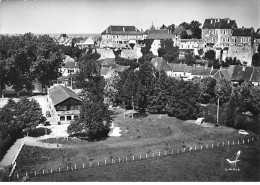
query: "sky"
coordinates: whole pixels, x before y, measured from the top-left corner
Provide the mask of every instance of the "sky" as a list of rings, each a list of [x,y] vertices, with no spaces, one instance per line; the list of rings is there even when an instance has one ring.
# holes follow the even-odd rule
[[[102,32],[110,25],[134,25],[140,30],[145,30],[151,27],[152,23],[155,27],[159,27],[163,24],[168,25],[173,24],[178,25],[184,21],[189,22],[196,20],[203,24],[205,18],[228,18],[236,20],[238,27],[253,27],[255,30],[260,27],[260,0],[159,0],[71,0],[0,0],[0,34],[21,34],[30,32],[35,34],[54,33],[65,33],[69,34],[74,33],[81,33],[85,34],[96,33],[98,34]]]

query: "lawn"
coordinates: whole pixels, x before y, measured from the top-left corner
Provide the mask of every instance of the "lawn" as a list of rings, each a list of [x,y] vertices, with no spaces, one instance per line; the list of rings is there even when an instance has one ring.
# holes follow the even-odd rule
[[[121,133],[121,137],[110,137],[105,140],[97,142],[78,141],[66,140],[62,139],[51,142],[63,143],[63,147],[58,149],[48,149],[29,146],[25,146],[18,157],[17,162],[17,167],[15,173],[22,174],[31,171],[40,171],[50,169],[66,169],[67,165],[70,168],[76,164],[81,165],[85,163],[101,161],[108,161],[121,159],[127,157],[138,156],[148,154],[157,153],[160,151],[168,151],[193,147],[203,145],[214,143],[214,144],[229,140],[242,140],[244,136],[239,135],[235,129],[222,126],[218,127],[204,127],[194,124],[194,121],[185,121],[179,120],[173,117],[169,117],[165,115],[150,115],[143,117],[133,119],[127,115],[125,119],[121,110],[116,110],[114,120],[115,126],[119,126],[122,131]],[[117,179],[111,180],[116,182]],[[252,137],[254,134],[250,133]]]

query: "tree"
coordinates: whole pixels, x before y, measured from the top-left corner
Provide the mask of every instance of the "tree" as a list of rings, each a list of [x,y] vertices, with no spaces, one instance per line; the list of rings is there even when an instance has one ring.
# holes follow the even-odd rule
[[[40,123],[44,123],[46,119],[42,114],[42,111],[39,104],[34,100],[30,100],[26,98],[22,98],[18,103],[14,102],[11,98],[8,102],[3,108],[0,114],[1,122],[0,121],[1,127],[2,128],[4,128],[12,138],[17,138],[21,135],[22,131],[24,131],[28,133],[28,131],[35,129]]]
[[[252,59],[252,66],[260,66],[260,53],[258,50],[258,53],[253,54]]]
[[[170,30],[170,33],[173,33],[175,29],[176,25],[175,27],[175,24],[172,24],[168,26],[167,29]]]
[[[243,82],[241,86],[241,91],[240,91],[242,98],[241,98],[243,101],[243,106],[241,106],[243,111],[248,111],[255,115],[256,115],[260,114],[260,88],[252,85],[250,82]]]
[[[178,59],[179,55],[179,48],[177,47],[173,47],[172,49],[166,52],[167,53],[163,55],[162,58],[168,62],[170,62],[168,63],[174,62]]]
[[[186,22],[184,22],[180,24],[179,27],[182,26],[185,30],[189,30],[190,28],[190,24]]]
[[[180,81],[173,78],[170,78],[170,82],[168,92],[168,102],[166,107],[167,113],[170,116],[174,116],[178,118],[179,119],[187,120],[188,119],[197,119],[200,115],[201,117],[201,108],[199,103],[199,86],[196,84],[192,82],[188,81],[184,81],[182,80]]]
[[[154,66],[151,64],[150,60],[146,60],[148,61],[145,61],[140,64],[140,68],[138,72],[137,71],[138,78],[140,81],[140,86],[138,94],[139,94],[138,105],[139,110],[143,113],[145,112],[148,105],[149,104],[148,99],[152,91],[154,90],[153,85],[153,81],[155,77],[154,75],[156,71],[155,70]]]
[[[201,25],[202,24],[197,21],[193,21],[195,20],[191,21],[190,25],[189,25],[192,32],[193,33],[192,38],[199,39],[201,39],[201,35],[202,31],[200,27]]]
[[[8,66],[6,65],[6,61],[4,60],[0,60],[0,97],[4,96],[4,94],[3,90],[5,89],[5,85],[9,84],[8,83]]]
[[[159,49],[158,47],[158,57],[161,57],[167,53],[167,50],[164,48],[160,47]]]
[[[200,84],[200,102],[204,104],[212,103],[216,101],[215,100],[216,96],[214,91],[216,84],[216,80],[214,78],[210,77],[206,77],[206,78],[201,79],[199,86]]]
[[[107,137],[110,129],[109,128],[112,121],[112,119],[110,111],[108,110],[108,106],[102,101],[94,99],[88,98],[90,99],[85,99],[82,104],[80,112],[80,118],[77,120],[71,123],[68,128],[68,133],[71,134],[82,133],[87,135],[89,140],[92,141],[99,140]]]
[[[161,31],[162,29],[166,29],[167,28],[164,24],[160,27]]]
[[[145,47],[142,47],[141,50],[142,54],[144,55],[148,53],[149,53],[149,52],[151,48],[151,46],[154,40],[152,39],[145,39],[144,41]]]
[[[125,102],[125,103],[128,107],[132,107],[133,111],[137,103],[139,98],[139,94],[138,94],[140,86],[140,82],[136,73],[132,70],[130,70],[126,80],[123,86],[122,93],[121,97],[122,97],[123,102]],[[133,115],[132,116],[133,118]]]
[[[216,56],[216,54],[214,50],[209,50],[205,52],[205,59],[208,60],[214,60]]]
[[[141,64],[143,64],[145,62],[151,62],[152,58],[157,57],[154,55],[153,54],[151,51],[149,52],[138,59],[138,63]]]
[[[226,79],[220,78],[217,82],[215,87],[215,91],[214,89],[216,96],[216,98],[219,98],[220,106],[228,102],[229,102],[232,91],[232,86],[230,81]]]
[[[117,74],[119,73],[113,72],[111,76],[109,77],[111,78],[106,79],[105,83],[104,92],[105,97],[106,101],[110,104],[115,105],[117,104],[116,98],[118,95],[117,96],[118,90],[116,87],[117,84],[120,80],[120,76]]]
[[[147,96],[148,102],[148,106],[147,106],[149,114],[150,113],[165,113],[166,111],[166,106],[168,101],[167,96],[168,81],[168,77],[164,71],[160,72],[159,71],[159,75],[157,78],[153,78],[153,80],[151,86],[153,90],[151,91],[150,92],[148,98]]]

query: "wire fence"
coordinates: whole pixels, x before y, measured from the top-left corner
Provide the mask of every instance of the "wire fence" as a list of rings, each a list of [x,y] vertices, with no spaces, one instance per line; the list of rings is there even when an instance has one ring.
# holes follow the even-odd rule
[[[259,137],[250,137],[252,138],[247,138],[229,141],[217,142],[212,142],[207,144],[195,145],[192,147],[187,148],[187,147],[171,149],[166,150],[157,152],[155,153],[146,153],[138,155],[133,155],[130,157],[117,157],[116,159],[112,159],[100,161],[91,161],[87,163],[77,163],[73,165],[69,165],[65,168],[57,167],[59,168],[44,169],[36,171],[32,171],[23,173],[18,173],[14,172],[11,179],[12,180],[21,181],[19,180],[25,181],[32,177],[40,176],[45,175],[56,173],[62,173],[71,171],[89,169],[98,167],[102,167],[114,165],[123,164],[145,160],[149,160],[172,155],[178,155],[183,153],[192,152],[222,147],[229,146],[239,145],[243,145],[251,143],[255,141],[258,141]]]

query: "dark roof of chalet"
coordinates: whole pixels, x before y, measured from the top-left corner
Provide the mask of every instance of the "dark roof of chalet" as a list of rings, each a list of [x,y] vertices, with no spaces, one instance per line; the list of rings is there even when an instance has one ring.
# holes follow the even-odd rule
[[[192,73],[192,75],[196,75],[203,76],[210,75],[210,73],[212,69],[211,67],[199,66],[195,66],[197,67],[193,68]]]
[[[260,67],[254,67],[253,73],[251,77],[251,81],[250,79],[251,82],[256,82],[260,83]]]
[[[155,57],[157,58],[152,58],[151,62],[157,71],[163,71],[161,70],[166,71],[171,71],[171,68],[167,63],[162,57]]]
[[[68,62],[64,62],[64,66],[62,67],[67,68],[79,68],[79,63],[78,62],[66,61]]]
[[[171,71],[174,72],[185,72],[186,67],[187,69],[187,64],[177,64],[169,63],[167,64],[171,67]]]
[[[210,73],[210,75],[215,75],[218,71],[218,69],[213,69]]]
[[[141,35],[142,33],[134,26],[116,26],[110,25],[107,29],[102,32],[101,35],[109,34],[116,35]]]
[[[247,37],[255,35],[254,34],[254,30],[251,28],[236,28],[238,29],[234,29],[232,35],[233,36],[246,36]]]
[[[113,70],[117,72],[122,72],[130,68],[130,66],[125,66],[119,65]]]
[[[115,60],[115,58],[107,58],[103,60],[101,64],[103,66],[115,66],[116,65]]]
[[[225,19],[219,19],[213,18],[215,19],[205,19],[202,29],[230,29],[237,28],[237,25],[235,20]]]
[[[147,36],[147,39],[152,39],[156,40],[165,39],[172,39],[173,35],[171,33],[170,34],[168,30],[150,30],[150,32]]]
[[[49,95],[52,101],[53,105],[56,105],[70,98],[72,98],[79,101],[82,101],[76,93],[70,89],[61,85],[57,85],[50,89]]]
[[[180,26],[174,29],[176,30],[173,31],[173,35],[179,35],[186,29],[184,27]]]
[[[253,67],[244,67],[242,71],[243,71],[242,79],[245,81],[250,81],[251,79],[252,74],[254,69]]]
[[[242,72],[243,67],[241,66],[234,66],[234,69],[231,76],[231,80],[234,81],[238,81],[242,79],[243,77],[243,70]]]
[[[192,73],[193,66],[187,66],[186,70],[184,71],[187,73]]]
[[[258,29],[255,34],[254,36],[257,40],[258,39],[260,38],[260,29]]]

